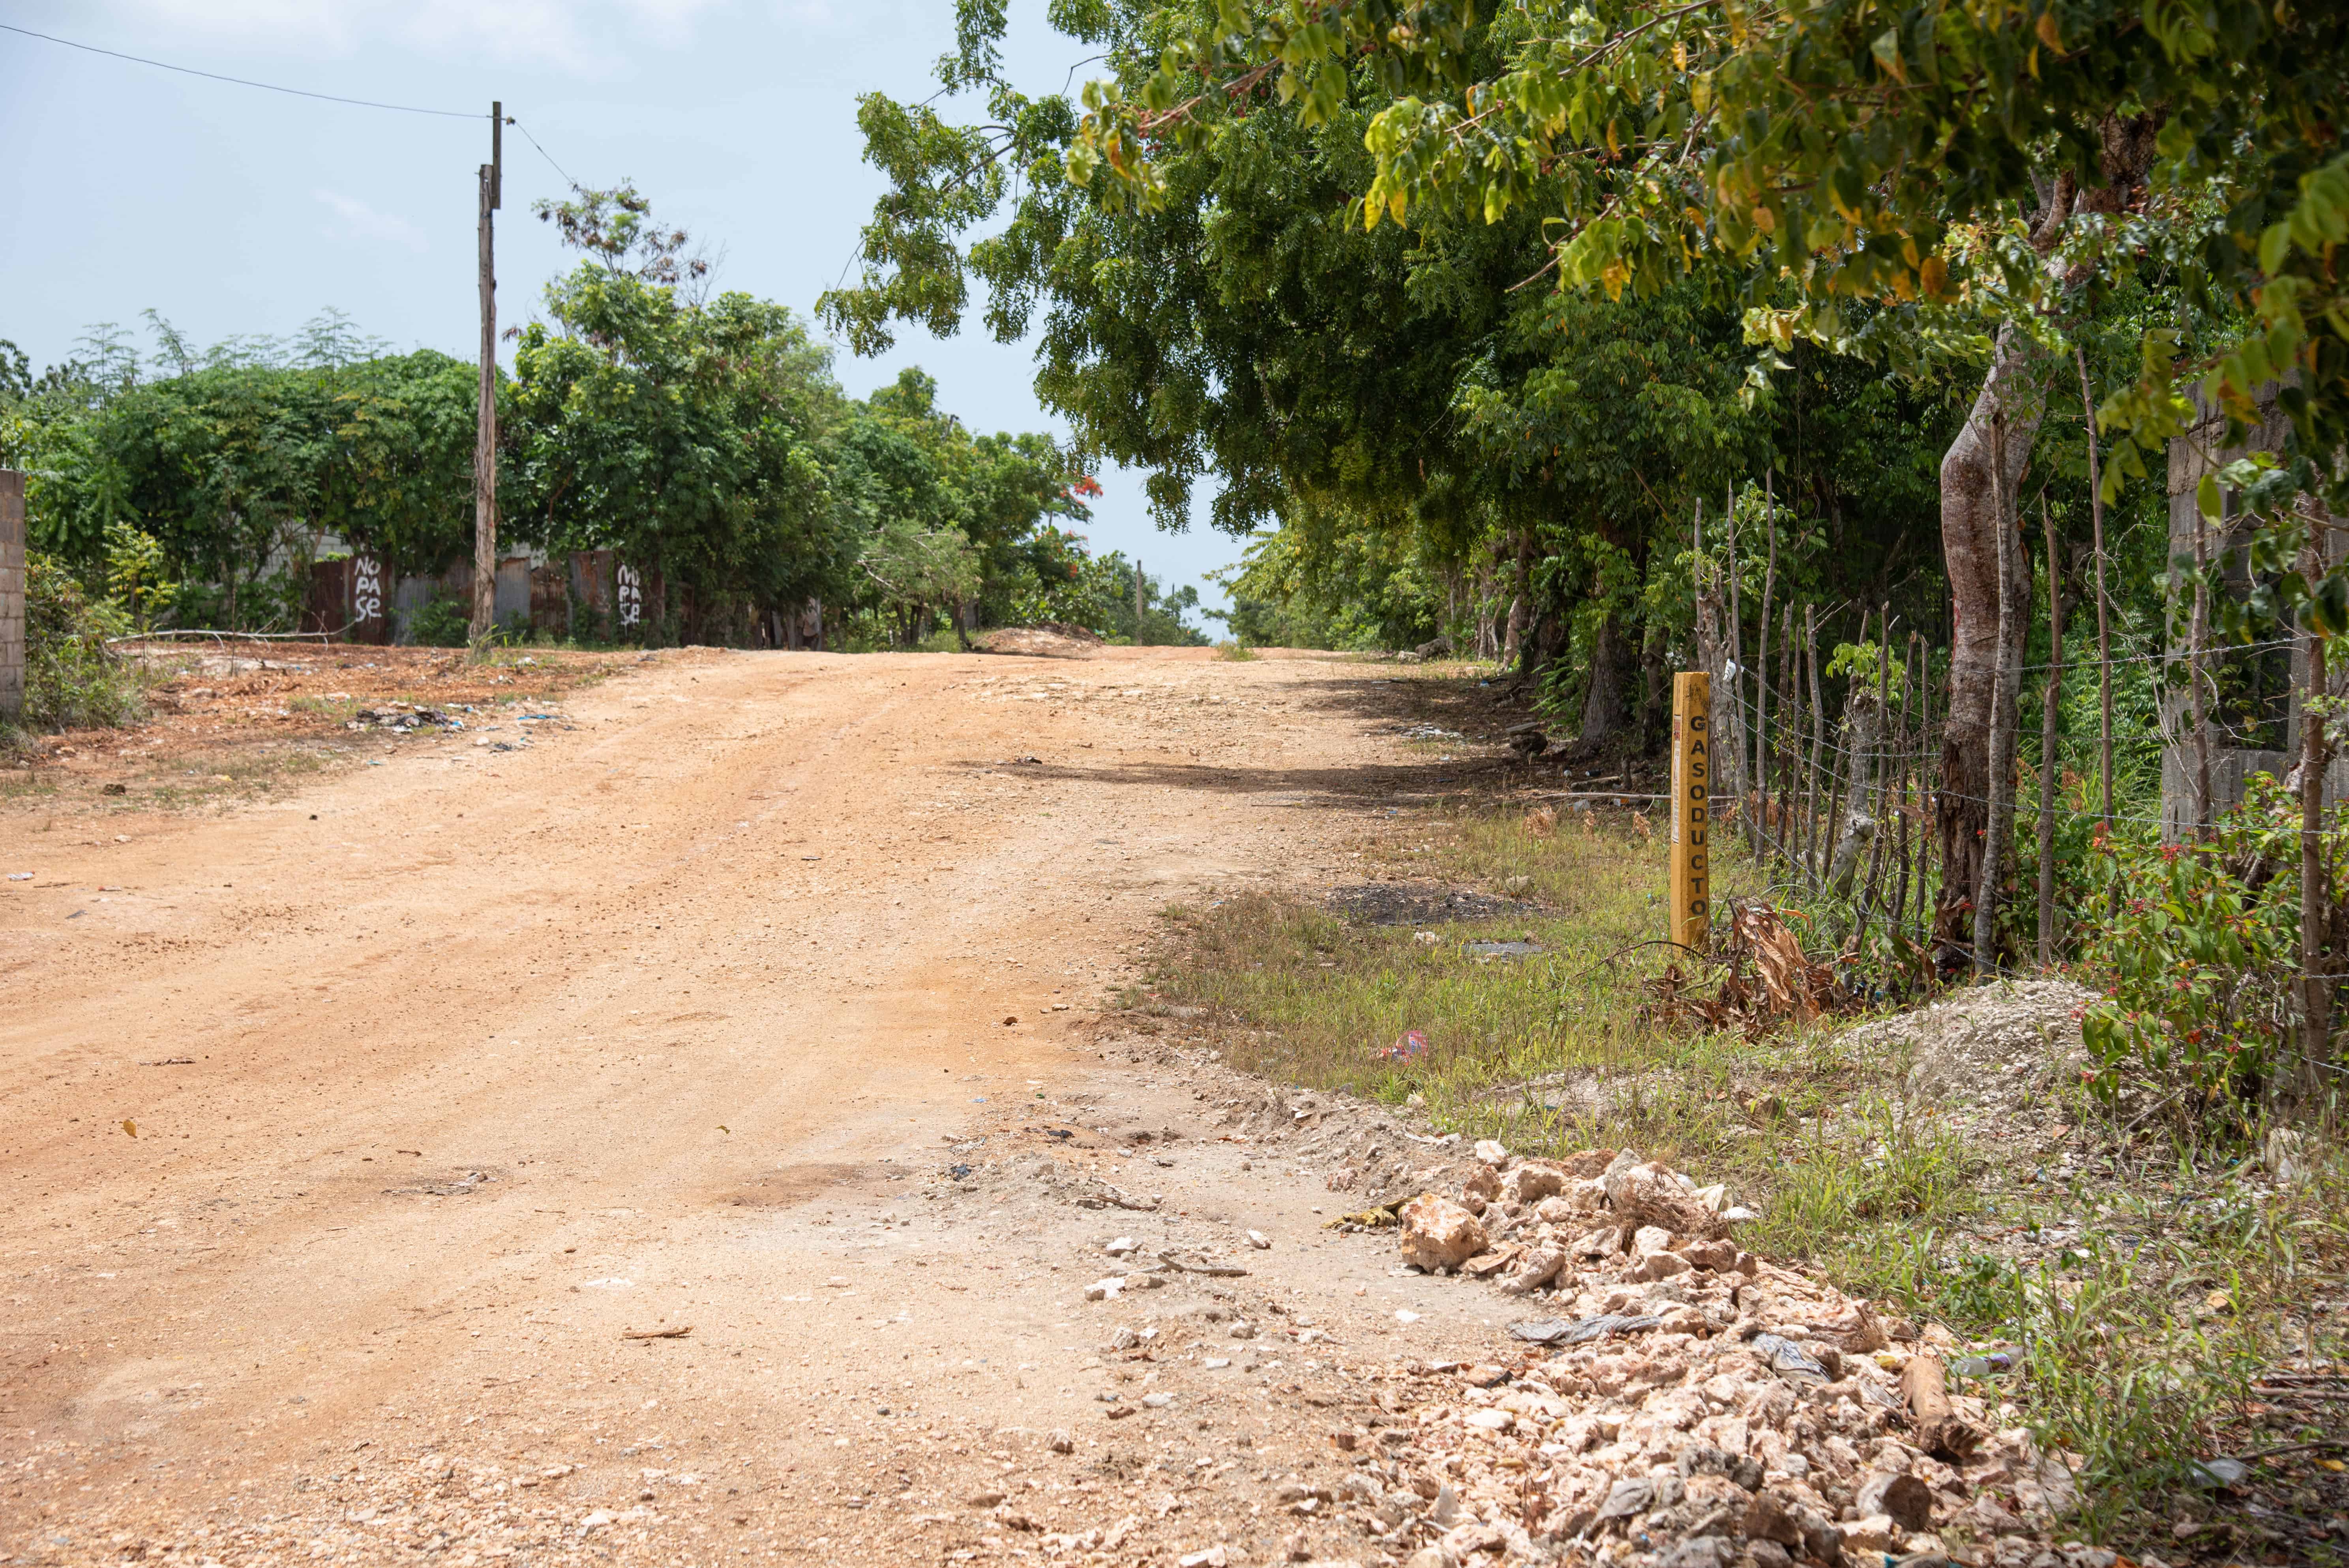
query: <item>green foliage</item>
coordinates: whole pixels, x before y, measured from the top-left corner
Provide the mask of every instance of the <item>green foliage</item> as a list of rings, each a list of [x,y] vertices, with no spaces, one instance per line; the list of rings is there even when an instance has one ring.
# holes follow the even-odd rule
[[[1316,512],[1251,540],[1238,565],[1220,575],[1235,607],[1221,615],[1237,640],[1253,645],[1351,649],[1401,648],[1427,641],[1440,626],[1445,609],[1440,566],[1424,531],[1403,532],[1379,529],[1351,512]]]
[[[169,579],[166,555],[160,541],[119,519],[108,526],[105,577],[109,602],[120,608],[132,625],[145,630],[171,614],[179,595],[179,585]]]
[[[963,533],[952,528],[926,529],[913,520],[901,518],[885,522],[866,542],[857,566],[874,587],[878,604],[904,629],[900,641],[910,645],[925,635],[931,614],[941,607],[952,611],[976,593],[982,579],[978,553]]]
[[[1837,645],[1824,673],[1827,677],[1848,676],[1854,689],[1877,692],[1886,689],[1879,682],[1889,683],[1889,699],[1898,705],[1909,688],[1907,670],[1896,650],[1889,654],[1885,645],[1873,641],[1857,644],[1844,643]]]
[[[2120,837],[2088,861],[2088,899],[2114,899],[2117,913],[2095,923],[2081,963],[2108,994],[2089,1006],[2081,1021],[2095,1088],[2106,1095],[2148,1085],[2157,1097],[2177,1099],[2191,1112],[2232,1106],[2235,1115],[2282,1062],[2292,1036],[2300,933],[2300,807],[2271,777],[2255,775],[2241,808],[2224,815],[2209,842],[2164,845],[2147,834]],[[2335,810],[2328,841],[2330,885],[2337,889],[2348,857],[2338,848],[2349,810]]]
[[[0,410],[8,458],[26,468],[31,541],[94,579],[109,575],[131,550],[141,583],[136,613],[143,623],[197,614],[216,625],[284,629],[301,603],[300,585],[273,581],[272,558],[302,557],[316,535],[329,531],[379,553],[395,571],[436,572],[469,547],[475,390],[472,368],[439,353],[351,359],[376,347],[331,314],[313,322],[293,346],[235,340],[198,356],[166,321],[150,316],[161,348],[156,378],[116,331],[102,327],[88,345],[92,357],[52,368],[30,392]],[[160,588],[184,579],[187,592],[167,596]]]
[[[124,614],[110,604],[91,602],[63,562],[45,552],[30,551],[26,557],[26,676],[24,716],[27,727],[52,729],[119,726],[140,717],[144,711],[143,691],[135,672],[109,652],[105,640],[131,630]]]
[[[1019,624],[1059,622],[1081,625],[1113,643],[1133,645],[1201,646],[1209,641],[1204,632],[1188,623],[1185,616],[1199,608],[1196,588],[1187,585],[1169,594],[1157,579],[1142,573],[1143,607],[1137,618],[1135,601],[1136,565],[1118,552],[1090,557],[1072,550],[1065,572],[1040,572],[1034,586],[1015,602],[1011,620]]]
[[[448,593],[435,593],[410,616],[406,632],[414,645],[453,648],[470,645],[471,603]]]
[[[612,549],[661,596],[647,609],[657,635],[740,636],[757,614],[823,600],[833,614],[887,619],[947,608],[988,623],[1086,569],[1082,539],[1066,530],[1101,492],[1070,452],[1041,433],[975,435],[936,404],[934,382],[916,369],[862,403],[843,397],[823,348],[790,309],[739,293],[707,294],[708,266],[683,231],[657,225],[645,198],[626,183],[539,207],[585,259],[546,290],[548,317],[522,332],[515,378],[497,381],[502,540],[548,551]],[[239,337],[202,351],[150,311],[155,354],[143,358],[119,326],[93,327],[76,358],[36,377],[14,347],[0,347],[0,460],[26,469],[32,539],[147,625],[171,620],[229,628],[286,629],[304,610],[311,556],[329,542],[374,554],[394,576],[441,574],[472,552],[477,367],[435,352],[395,356],[328,311],[290,341]],[[450,610],[432,604],[406,633],[429,643],[450,638]],[[913,598],[886,590],[860,562],[910,565]]]
[[[636,191],[631,180],[604,191],[574,185],[569,200],[543,199],[533,203],[533,212],[556,228],[564,245],[582,252],[608,273],[666,287],[695,284],[708,277],[711,267],[706,257],[689,250],[691,236],[682,228],[664,229],[651,221],[650,201]]]
[[[952,531],[968,544],[974,574],[947,594],[943,580],[908,600],[864,570],[841,593],[860,609],[883,614],[893,640],[921,640],[915,624],[923,614],[972,604],[982,624],[1040,619],[1083,619],[1079,614],[1040,612],[1038,600],[1051,598],[1082,573],[1083,543],[1061,524],[1081,521],[1101,489],[1050,437],[1036,434],[975,436],[957,418],[936,407],[935,380],[912,367],[868,398],[850,406],[833,431],[827,456],[834,506],[861,537],[874,538],[900,524],[916,524],[916,531]]]
[[[1771,465],[1823,548],[1816,583],[1875,579],[1924,623],[1939,584],[1909,560],[1959,407],[1947,387],[1919,387],[1798,343],[1755,396],[1736,293],[1712,274],[1618,300],[1529,287],[1555,261],[1535,207],[1414,209],[1413,228],[1357,222],[1381,161],[1367,139],[1412,90],[1372,47],[1362,68],[1298,75],[1278,96],[1257,88],[1278,68],[1217,44],[1204,93],[1179,87],[1161,67],[1244,17],[1208,0],[1058,8],[1054,25],[1100,48],[1113,80],[1089,89],[1090,119],[1068,98],[1022,95],[999,71],[1002,6],[962,0],[957,50],[938,69],[946,92],[984,96],[983,123],[956,125],[943,102],[862,101],[868,158],[890,181],[864,233],[863,277],[818,306],[860,353],[885,347],[897,320],[951,331],[981,283],[988,326],[1005,343],[1037,336],[1039,397],[1071,420],[1078,447],[1142,469],[1162,524],[1183,526],[1200,479],[1216,476],[1211,521],[1234,534],[1270,534],[1236,583],[1235,630],[1243,639],[1399,648],[1448,631],[1459,643],[1506,615],[1521,540],[1534,547],[1526,665],[1549,667],[1559,696],[1582,691],[1581,665],[1661,637],[1670,663],[1686,663],[1690,616],[1679,552],[1694,509]],[[1444,11],[1462,80],[1502,71],[1523,43],[1522,19]],[[1088,131],[1123,117],[1132,138],[1112,148]],[[1438,8],[1410,7],[1408,27],[1424,31]]]
[[[548,322],[525,327],[515,355],[514,532],[554,551],[609,548],[641,570],[708,598],[740,591],[762,605],[795,603],[838,584],[855,547],[830,502],[819,443],[838,403],[822,350],[790,310],[732,292],[697,304],[669,286],[586,261],[547,288]]]
[[[2333,252],[2349,232],[2349,167],[2336,107],[2349,81],[2349,15],[2238,0],[2192,7],[2106,0],[1965,3],[1891,15],[1852,4],[1756,12],[1637,0],[1530,0],[1485,23],[1454,0],[1279,0],[1177,24],[1149,75],[1089,86],[1079,142],[1063,160],[1075,180],[1106,187],[1109,204],[1164,211],[1185,202],[1182,162],[1235,135],[1227,108],[1268,82],[1308,127],[1342,124],[1369,82],[1384,93],[1363,134],[1375,166],[1353,211],[1374,232],[1389,217],[1431,233],[1467,220],[1500,226],[1528,210],[1554,216],[1549,240],[1563,284],[1614,299],[1661,294],[1693,276],[1744,307],[1747,333],[1766,349],[1755,391],[1800,339],[1889,363],[1913,377],[1980,355],[1993,327],[2066,348],[2118,292],[2158,277],[2188,309],[2138,323],[2123,386],[2106,396],[2099,418],[2133,438],[2105,453],[2108,500],[2195,417],[2183,386],[2196,381],[2242,432],[2271,382],[2292,423],[2289,488],[2349,506],[2349,472],[2333,459],[2349,438],[2349,314]],[[2303,606],[2320,625],[2349,624],[2349,577],[2336,568]],[[2223,341],[2194,346],[2186,333],[2199,313],[2228,323]]]

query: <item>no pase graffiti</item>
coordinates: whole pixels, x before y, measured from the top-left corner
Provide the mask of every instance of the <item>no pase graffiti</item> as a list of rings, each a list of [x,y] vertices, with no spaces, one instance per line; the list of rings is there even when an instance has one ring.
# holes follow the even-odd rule
[[[1671,825],[1671,914],[1667,935],[1682,945],[1700,950],[1706,946],[1710,924],[1709,892],[1710,766],[1713,748],[1710,723],[1709,676],[1702,673],[1682,673],[1674,676],[1672,732]]]

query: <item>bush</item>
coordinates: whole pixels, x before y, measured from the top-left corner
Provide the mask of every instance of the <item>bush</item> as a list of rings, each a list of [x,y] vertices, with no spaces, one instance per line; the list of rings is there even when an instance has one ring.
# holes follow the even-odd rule
[[[408,641],[417,646],[465,647],[470,642],[470,605],[455,596],[438,593],[412,614],[406,628]]]
[[[2115,916],[2098,923],[2082,957],[2092,980],[2109,994],[2087,1008],[2082,1019],[2093,1087],[2108,1097],[2129,1086],[2148,1087],[2189,1114],[2243,1101],[2257,1094],[2282,1066],[2297,1028],[2300,928],[2300,804],[2267,775],[2257,775],[2240,807],[2222,817],[2208,843],[2164,845],[2147,836],[2119,839],[2090,860],[2091,887],[2083,903],[2117,908]],[[2326,841],[2332,885],[2338,898],[2344,871],[2339,831],[2349,819],[2336,810]]]
[[[108,650],[104,639],[129,632],[127,617],[110,604],[91,603],[80,585],[56,558],[36,551],[27,555],[26,726],[49,729],[119,726],[140,717],[144,710],[143,691],[138,675]]]

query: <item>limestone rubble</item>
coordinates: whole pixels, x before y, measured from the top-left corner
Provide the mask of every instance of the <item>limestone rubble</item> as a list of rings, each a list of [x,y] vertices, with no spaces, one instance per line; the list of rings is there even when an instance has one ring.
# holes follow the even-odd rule
[[[1389,1538],[1414,1547],[1411,1568],[1471,1563],[1669,1564],[1671,1568],[1949,1562],[2013,1568],[2110,1563],[2113,1554],[2062,1540],[2061,1522],[2075,1503],[2072,1472],[2061,1457],[2039,1452],[2011,1408],[1959,1394],[1928,1452],[1901,1388],[1911,1358],[1940,1357],[1954,1342],[1939,1326],[1924,1329],[1737,1247],[1729,1194],[1628,1150],[1595,1150],[1563,1161],[1517,1159],[1488,1143],[1455,1198],[1428,1192],[1400,1214],[1404,1259],[1495,1288],[1519,1314],[1510,1331],[1525,1347],[1499,1365],[1425,1368],[1436,1384],[1403,1430],[1380,1434],[1412,1486],[1399,1490],[1413,1513]],[[1467,1221],[1482,1227],[1487,1249],[1451,1264]]]

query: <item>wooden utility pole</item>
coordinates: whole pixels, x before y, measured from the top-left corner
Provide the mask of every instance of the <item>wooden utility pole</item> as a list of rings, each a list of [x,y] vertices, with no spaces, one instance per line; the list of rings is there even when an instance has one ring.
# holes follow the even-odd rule
[[[1143,619],[1145,612],[1145,587],[1142,563],[1137,556],[1134,565],[1135,569],[1134,601],[1136,620],[1136,628],[1133,640],[1136,646],[1143,645]]]
[[[24,495],[25,476],[21,471],[0,469],[0,722],[21,723],[25,708],[28,669],[27,652],[28,569]]]
[[[478,263],[481,323],[480,371],[475,469],[476,526],[474,585],[470,639],[478,655],[494,630],[497,554],[496,468],[496,373],[497,327],[495,296],[493,212],[502,205],[502,102],[493,101],[492,112],[492,160],[479,168]]]

